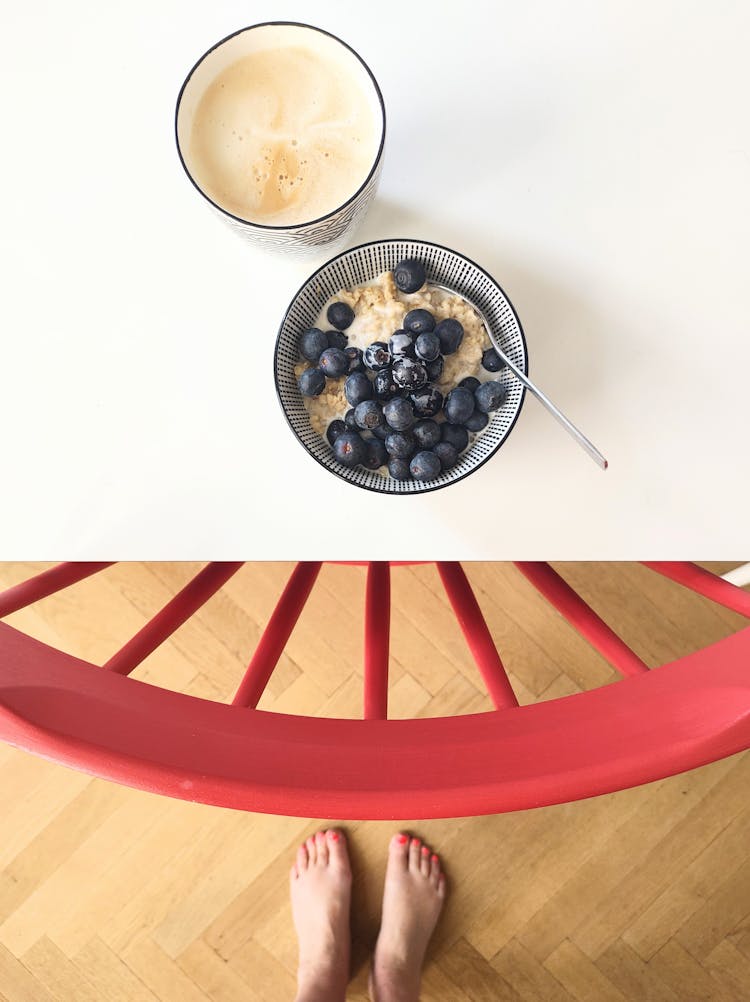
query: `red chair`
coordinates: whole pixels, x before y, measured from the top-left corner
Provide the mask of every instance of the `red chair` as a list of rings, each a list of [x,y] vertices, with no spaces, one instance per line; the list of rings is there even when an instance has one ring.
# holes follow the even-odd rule
[[[293,572],[230,706],[170,691],[126,677],[131,671],[186,620],[239,569],[240,564],[210,564],[101,668],[50,647],[5,624],[0,624],[0,737],[19,747],[102,777],[161,794],[244,810],[317,818],[410,819],[497,813],[580,799],[652,781],[736,753],[750,746],[750,627],[679,660],[650,670],[547,564],[519,563],[517,568],[625,678],[591,691],[520,708],[465,574],[458,563],[436,565],[496,710],[455,717],[407,720],[387,720],[390,565],[376,562],[368,567],[365,624],[364,719],[323,719],[261,711],[256,706],[316,579],[320,563],[300,563]],[[0,616],[5,616],[105,568],[105,564],[60,564],[0,594]],[[750,618],[750,593],[690,563],[655,563],[648,567]]]

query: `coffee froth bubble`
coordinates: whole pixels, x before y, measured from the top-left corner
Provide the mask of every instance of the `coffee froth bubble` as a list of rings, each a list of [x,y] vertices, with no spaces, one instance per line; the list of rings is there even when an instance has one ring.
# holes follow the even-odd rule
[[[377,155],[380,126],[358,74],[299,44],[266,49],[239,58],[220,71],[206,88],[197,105],[190,134],[188,153],[192,177],[212,200],[232,214],[250,222],[281,226],[301,224],[328,214],[346,202],[364,182]]]

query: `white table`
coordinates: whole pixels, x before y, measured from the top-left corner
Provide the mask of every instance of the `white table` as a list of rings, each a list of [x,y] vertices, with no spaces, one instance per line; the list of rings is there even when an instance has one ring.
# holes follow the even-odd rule
[[[43,2],[2,6],[3,218],[0,226],[3,466],[0,500],[0,559],[553,558],[557,559],[682,558],[740,559],[750,553],[748,264],[750,189],[748,6],[741,1],[687,6],[678,1],[464,4],[470,23],[462,23],[455,3],[384,4],[376,17],[345,1],[231,4]],[[385,167],[377,201],[353,242],[408,235],[447,244],[480,262],[505,288],[525,325],[533,377],[608,456],[611,469],[602,474],[531,397],[498,456],[460,484],[418,498],[382,497],[351,487],[320,468],[292,437],[277,403],[271,373],[275,332],[289,300],[306,275],[328,256],[293,262],[253,250],[214,218],[182,173],[173,138],[173,105],[184,74],[206,47],[244,23],[282,17],[320,24],[349,41],[368,61],[381,85],[389,114]],[[434,34],[420,43],[426,21]]]

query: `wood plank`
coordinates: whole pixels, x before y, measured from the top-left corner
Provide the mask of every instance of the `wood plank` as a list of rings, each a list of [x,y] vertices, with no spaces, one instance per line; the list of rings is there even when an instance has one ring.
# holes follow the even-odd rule
[[[574,998],[551,972],[537,960],[537,958],[516,939],[511,939],[492,959],[491,964],[516,991],[523,1002],[570,1002]]]
[[[57,1002],[56,998],[28,968],[6,948],[0,944],[0,996],[12,1002]]]
[[[441,954],[435,961],[450,980],[461,987],[465,994],[474,1002],[520,1002],[520,997],[513,987],[504,979],[500,973],[463,939],[459,940]]]
[[[89,979],[86,972],[77,965],[47,937],[43,936],[23,955],[22,962],[38,983],[44,987],[58,1002],[99,1002],[100,998],[99,991]]]
[[[629,1000],[584,953],[568,940],[563,940],[545,961],[545,967],[558,979],[577,1002],[629,1002]]]

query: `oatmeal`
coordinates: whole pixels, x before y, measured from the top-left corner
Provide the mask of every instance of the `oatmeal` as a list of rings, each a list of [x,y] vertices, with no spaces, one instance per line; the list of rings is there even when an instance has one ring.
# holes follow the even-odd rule
[[[326,302],[314,325],[323,331],[330,327],[326,315],[328,307],[334,302],[344,302],[354,310],[354,320],[346,330],[349,345],[364,350],[369,344],[379,341],[387,342],[393,333],[401,328],[406,313],[415,309],[427,309],[438,321],[450,318],[458,320],[463,327],[464,335],[458,351],[444,357],[443,373],[433,384],[444,396],[466,376],[480,376],[482,353],[491,346],[482,322],[475,310],[461,297],[427,286],[414,293],[403,293],[396,288],[392,272],[385,272],[372,282],[349,290],[343,290]],[[331,420],[343,417],[350,406],[345,397],[344,382],[329,380],[320,396],[302,398],[309,413],[312,428],[323,437]],[[301,360],[295,368],[296,377],[315,363]]]
[[[301,358],[294,370],[312,428],[329,442],[335,459],[345,467],[360,467],[385,474],[398,481],[431,481],[456,465],[474,435],[482,432],[507,395],[505,385],[489,376],[502,368],[503,362],[492,346],[480,316],[461,296],[427,285],[424,264],[417,259],[405,259],[372,282],[340,291],[325,304],[313,327],[301,332],[298,345]]]

